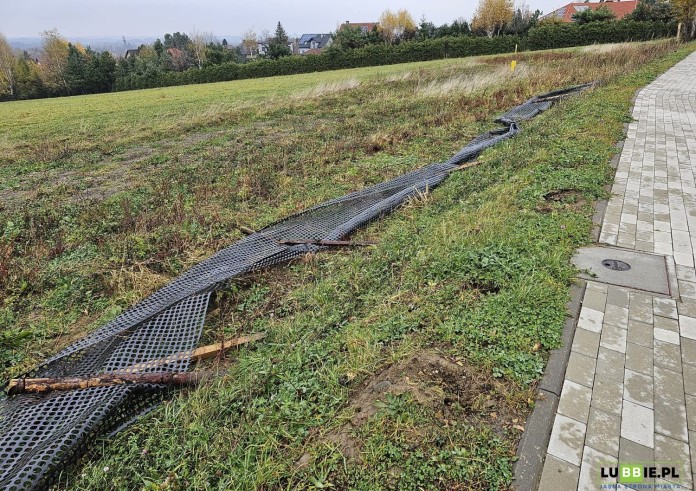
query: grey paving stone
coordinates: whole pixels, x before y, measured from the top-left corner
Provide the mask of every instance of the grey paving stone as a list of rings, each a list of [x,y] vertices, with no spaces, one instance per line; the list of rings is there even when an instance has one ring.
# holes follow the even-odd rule
[[[602,329],[602,325],[604,316],[603,312],[592,309],[585,307],[583,307],[580,312],[577,327],[580,328],[595,332],[600,333]]]
[[[576,489],[580,471],[579,467],[557,458],[551,455],[547,455],[543,468],[541,479],[539,484],[538,491],[557,491],[563,489]]]
[[[655,432],[679,440],[686,442],[688,438],[687,419],[686,408],[685,404],[673,401],[667,401],[660,399],[656,399],[654,404],[655,424]]]
[[[681,336],[691,339],[696,339],[696,318],[689,316],[683,315],[679,315],[679,323]]]
[[[653,349],[628,342],[626,349],[626,358],[625,367],[630,370],[647,375],[652,375],[653,371]]]
[[[590,357],[596,358],[598,350],[600,338],[600,333],[589,331],[585,329],[577,328],[575,332],[571,350]]]
[[[696,365],[696,340],[691,339],[687,338],[681,338],[681,347],[682,363]]]
[[[621,420],[618,415],[605,412],[596,408],[591,408],[587,425],[586,444],[606,454],[618,457],[619,451],[620,430]]]
[[[654,328],[653,333],[655,340],[666,342],[671,344],[680,345],[680,337],[679,332],[672,331],[658,328]]]
[[[616,482],[616,478],[611,478],[601,479],[600,474],[601,466],[614,465],[619,461],[613,456],[601,452],[589,446],[585,446],[582,458],[582,464],[580,470],[580,476],[578,485],[578,489],[582,490],[591,489],[599,489],[600,484]]]
[[[558,407],[558,413],[584,423],[588,423],[587,422],[592,394],[592,389],[574,382],[567,380],[564,383]]]
[[[580,466],[586,430],[586,425],[568,417],[558,414],[555,418],[547,453],[577,466]]]
[[[629,401],[623,401],[623,410],[621,416],[622,420],[621,425],[621,436],[624,438],[648,447],[654,448],[654,436],[653,432],[654,426],[654,412],[653,410]]]
[[[660,399],[667,401],[672,401],[684,404],[684,392],[683,373],[674,371],[658,366],[654,366],[654,394],[655,400]]]
[[[696,365],[683,365],[683,369],[684,379],[683,377],[684,385],[685,394],[696,395]]]
[[[629,314],[629,309],[626,307],[622,307],[610,304],[607,304],[603,319],[604,325],[610,325],[620,327],[626,329],[628,324]]]
[[[607,294],[606,303],[612,305],[617,306],[623,308],[628,308],[629,304],[629,290],[616,286],[610,285],[607,290]]]
[[[627,341],[636,344],[653,349],[653,325],[633,320],[629,320],[628,326]]]
[[[653,381],[652,376],[648,376],[640,373],[629,370],[625,370],[624,387],[624,399],[649,408],[653,408]]]
[[[681,302],[677,302],[677,307],[679,315],[683,315],[691,317],[696,317],[696,300],[689,298],[681,298]],[[678,273],[680,268],[677,268]],[[696,276],[694,279],[696,280]]]
[[[661,435],[655,435],[655,462],[669,462],[682,463],[683,469],[684,486],[692,482],[692,473],[690,463],[689,447],[687,443],[682,441],[677,440]],[[687,487],[691,488],[692,484]]]
[[[600,341],[600,346],[609,349],[622,353],[625,353],[626,349],[627,330],[613,325],[604,325],[602,331]]]
[[[669,318],[656,315],[654,318],[654,327],[671,331],[679,333],[679,323],[676,318]],[[676,308],[675,311],[676,314]]]
[[[565,377],[568,380],[588,387],[592,387],[594,378],[597,360],[595,358],[586,356],[576,352],[571,352],[568,362]]]
[[[630,297],[629,318],[632,319],[647,323],[652,324],[653,320],[653,315],[652,296],[636,292],[631,292]]]
[[[598,351],[596,369],[596,374],[608,379],[614,380],[623,383],[625,363],[625,355],[616,351],[601,347],[600,347]]]
[[[623,383],[602,376],[598,374],[595,379],[592,396],[591,406],[613,414],[620,415],[622,410],[623,394]]]
[[[654,315],[673,319],[677,319],[678,315],[676,301],[672,299],[666,298],[657,297],[653,297],[653,309]]]
[[[686,281],[678,280],[679,292],[681,297],[684,298],[696,299],[696,283]]]
[[[685,395],[687,418],[687,425],[689,431],[696,431],[696,396],[689,395]],[[696,457],[696,455],[693,456]]]
[[[682,371],[680,346],[662,341],[658,340],[654,340],[654,364],[674,371]]]
[[[654,462],[654,449],[650,447],[645,446],[624,438],[620,438],[619,457],[619,461],[631,463],[632,462],[646,462],[644,463]]]
[[[582,304],[582,306],[600,312],[604,312],[606,304],[607,298],[607,293],[593,289],[586,289]]]

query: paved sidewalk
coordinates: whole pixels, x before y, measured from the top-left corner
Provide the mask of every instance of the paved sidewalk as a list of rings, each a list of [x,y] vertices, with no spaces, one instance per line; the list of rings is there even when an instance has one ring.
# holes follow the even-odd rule
[[[616,482],[616,478],[600,479],[600,468],[620,464],[672,463],[680,468],[682,489],[694,489],[692,468],[696,462],[696,271],[693,266],[696,241],[696,81],[696,52],[661,76],[639,93],[622,153],[600,235],[601,244],[671,256],[676,264],[679,292],[671,298],[594,282],[588,283],[574,337],[573,345],[540,483],[540,490],[601,489],[602,484]],[[652,489],[679,489],[660,479],[646,479],[643,484],[663,485]]]

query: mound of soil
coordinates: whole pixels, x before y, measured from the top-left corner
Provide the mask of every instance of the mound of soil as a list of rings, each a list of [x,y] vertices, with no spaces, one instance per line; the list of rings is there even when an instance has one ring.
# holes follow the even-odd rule
[[[397,395],[410,393],[414,401],[431,409],[436,419],[433,423],[444,427],[453,422],[470,423],[485,421],[501,433],[513,426],[521,429],[514,405],[506,396],[509,388],[507,383],[494,378],[488,372],[459,361],[452,360],[436,352],[426,351],[412,356],[379,372],[357,389],[348,402],[347,410],[352,416],[348,422],[324,435],[323,440],[334,444],[348,461],[360,462],[361,442],[354,437],[354,430],[365,423],[380,410],[377,402],[386,400],[386,394]],[[311,457],[306,453],[298,462],[299,467],[307,464]]]

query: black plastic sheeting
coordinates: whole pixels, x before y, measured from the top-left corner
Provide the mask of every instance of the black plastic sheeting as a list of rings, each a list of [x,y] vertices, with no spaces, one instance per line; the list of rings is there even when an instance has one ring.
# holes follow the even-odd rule
[[[83,376],[107,373],[185,372],[188,368],[191,354],[199,341],[211,293],[224,288],[230,279],[249,272],[285,262],[323,248],[316,245],[281,245],[279,240],[339,240],[391,211],[412,196],[427,192],[441,183],[456,167],[477,157],[484,150],[519,133],[518,122],[529,119],[546,110],[559,98],[587,89],[592,83],[538,96],[510,110],[498,119],[505,127],[478,136],[446,162],[432,164],[382,183],[324,203],[279,221],[233,244],[197,265],[91,334],[69,346],[27,375],[34,377]],[[97,437],[121,428],[160,401],[168,393],[164,386],[142,384],[87,389],[43,394],[21,394],[0,401],[0,489],[21,490],[46,488],[65,466],[75,462],[86,452]],[[161,365],[162,358],[173,358],[167,365]]]

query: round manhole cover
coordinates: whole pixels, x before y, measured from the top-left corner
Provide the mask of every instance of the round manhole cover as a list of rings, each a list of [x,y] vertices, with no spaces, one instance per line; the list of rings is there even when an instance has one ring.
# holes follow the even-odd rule
[[[628,263],[618,260],[610,259],[606,259],[602,261],[602,265],[607,268],[614,271],[627,271],[631,269],[631,267]]]

